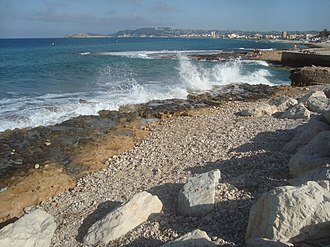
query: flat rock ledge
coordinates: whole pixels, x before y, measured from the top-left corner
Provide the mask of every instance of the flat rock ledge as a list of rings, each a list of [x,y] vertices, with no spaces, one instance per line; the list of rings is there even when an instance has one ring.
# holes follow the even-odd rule
[[[44,211],[44,210],[38,209],[25,215],[15,222],[6,226],[0,230],[0,246],[7,247],[45,247],[50,246],[52,238],[56,228],[56,224],[53,217]]]
[[[87,234],[84,238],[84,244],[87,245],[106,244],[120,237],[141,224],[147,220],[152,214],[157,214],[161,212],[163,206],[161,202],[157,196],[154,196],[149,193],[144,191],[133,196],[129,201],[118,208],[114,211],[110,213],[104,218],[94,223],[89,229]]]
[[[201,174],[188,178],[188,181],[179,192],[178,201],[178,211],[182,214],[188,216],[199,216],[204,215],[210,212],[214,209],[214,200],[216,187],[218,184],[220,177],[220,172],[217,168],[216,170]]]
[[[177,240],[172,241],[161,246],[162,247],[214,247],[218,245],[214,244],[210,238],[205,231],[203,231],[198,229],[186,234],[181,237],[176,239]]]

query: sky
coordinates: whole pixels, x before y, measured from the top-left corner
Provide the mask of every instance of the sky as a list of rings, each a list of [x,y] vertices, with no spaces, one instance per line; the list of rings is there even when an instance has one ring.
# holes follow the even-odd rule
[[[286,30],[297,31],[330,29],[330,0],[0,0],[0,38],[49,37],[63,37],[67,34],[86,33],[109,34],[125,29],[135,29],[143,27],[169,27],[176,28],[256,31],[281,31]]]

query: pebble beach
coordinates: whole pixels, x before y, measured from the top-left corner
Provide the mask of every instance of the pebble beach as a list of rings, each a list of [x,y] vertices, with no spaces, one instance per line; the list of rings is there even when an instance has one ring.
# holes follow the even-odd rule
[[[206,231],[213,241],[222,246],[244,246],[244,236],[248,221],[250,208],[261,194],[278,186],[288,185],[289,175],[287,166],[290,155],[282,151],[282,147],[294,136],[294,128],[303,123],[303,119],[283,119],[272,116],[254,117],[243,117],[238,114],[242,109],[251,108],[268,101],[268,98],[250,102],[238,101],[229,101],[219,106],[201,109],[193,115],[166,119],[151,123],[147,127],[150,132],[148,136],[139,142],[130,150],[120,155],[111,157],[105,163],[107,167],[102,170],[85,176],[77,181],[76,187],[41,203],[41,207],[54,217],[58,227],[52,240],[52,246],[83,246],[82,241],[89,227],[138,192],[145,191],[158,196],[163,204],[162,214],[151,216],[149,220],[119,239],[104,246],[159,246],[197,228]],[[219,169],[222,177],[216,189],[215,210],[206,216],[196,217],[183,217],[177,211],[177,199],[179,191],[188,178],[196,174]],[[299,96],[304,90],[292,89],[291,95]]]

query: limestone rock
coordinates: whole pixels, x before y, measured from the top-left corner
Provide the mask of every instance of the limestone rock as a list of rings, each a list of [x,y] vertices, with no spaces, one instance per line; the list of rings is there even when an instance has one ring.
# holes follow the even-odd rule
[[[326,110],[329,106],[329,100],[328,98],[318,97],[311,97],[306,103],[306,105],[307,109],[313,112],[321,113],[322,111]]]
[[[252,238],[266,238],[278,241],[287,242],[293,237],[299,234],[302,228],[324,222],[330,221],[330,185],[329,181],[323,181],[317,182],[311,181],[300,187],[286,186],[278,187],[273,190],[262,195],[253,206],[250,211],[249,221],[245,237],[246,241]]]
[[[155,197],[149,193],[144,191],[135,195],[127,202],[115,210],[110,213],[104,218],[94,223],[89,229],[87,234],[84,238],[84,244],[89,245],[94,245],[100,243],[107,243],[120,237],[136,227],[147,220],[149,216],[153,214],[160,213],[163,205],[156,195]]]
[[[300,234],[294,237],[290,240],[294,245],[296,247],[330,247],[330,221],[327,222],[318,224],[317,224],[306,228],[302,230]]]
[[[326,99],[327,97],[323,91],[310,91],[297,101],[299,102],[297,103],[301,103],[305,104],[312,98],[318,97],[319,98],[324,98]]]
[[[214,170],[207,173],[197,175],[197,176],[188,178],[188,181],[179,192],[178,201],[178,210],[181,214],[191,216],[199,216],[204,215],[212,211],[214,207],[215,190],[220,178],[220,170]]]
[[[192,232],[188,233],[181,237],[175,240],[165,244],[160,247],[214,247],[216,246],[211,240],[205,231],[202,231],[198,229]]]
[[[285,243],[268,239],[264,238],[251,238],[246,242],[246,246],[249,247],[286,247],[293,246],[293,245],[289,243]]]
[[[301,185],[307,182],[308,181],[314,181],[329,180],[330,182],[330,167],[319,167],[312,170],[308,171],[304,173],[300,176],[291,180],[291,184],[297,186]]]
[[[325,131],[329,131],[330,129],[330,125],[322,121],[321,120],[318,116],[315,116],[306,124],[302,126],[301,131],[297,133],[293,139],[283,147],[284,150],[290,152],[294,152],[299,147],[301,147],[309,143],[311,139],[312,139],[319,133]]]
[[[56,224],[53,217],[43,210],[39,209],[25,215],[15,222],[6,226],[0,230],[0,246],[9,247],[18,247],[16,246],[25,247],[43,247],[50,246],[53,235],[56,228]]]
[[[303,105],[305,104],[300,103],[288,109],[283,113],[279,116],[282,118],[297,119],[306,119],[310,118],[310,111]]]
[[[292,107],[299,103],[298,102],[297,100],[287,96],[282,96],[284,97],[278,97],[269,101],[270,105],[274,105],[276,106],[278,111],[281,112],[285,111],[286,110],[291,107]]]
[[[291,85],[298,86],[303,86],[315,84],[320,84],[329,83],[330,79],[330,68],[326,67],[307,66],[305,67],[299,68],[291,71],[291,73],[290,78],[292,82]]]
[[[290,158],[289,164],[290,174],[297,177],[308,171],[319,167],[330,166],[330,131],[324,131],[315,136],[307,145],[302,148],[294,155]]]
[[[270,116],[276,112],[277,112],[278,109],[277,108],[275,105],[263,104],[262,104],[256,108],[252,108],[243,110],[239,113],[243,116],[252,116],[257,117],[266,116]]]

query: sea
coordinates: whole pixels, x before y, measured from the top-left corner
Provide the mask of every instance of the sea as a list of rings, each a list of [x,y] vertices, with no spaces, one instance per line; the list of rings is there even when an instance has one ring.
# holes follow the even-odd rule
[[[114,38],[82,39],[56,38],[44,39],[0,39],[0,132],[10,129],[52,125],[59,123],[80,115],[97,115],[100,110],[117,110],[121,105],[143,103],[153,100],[162,100],[175,98],[185,99],[190,92],[201,93],[217,87],[233,83],[266,84],[270,85],[289,84],[289,71],[279,67],[270,66],[267,62],[247,60],[243,58],[232,59],[220,62],[192,60],[189,55],[198,54],[212,54],[254,50],[271,50],[291,48],[291,44],[244,40],[220,39],[147,38]]]

